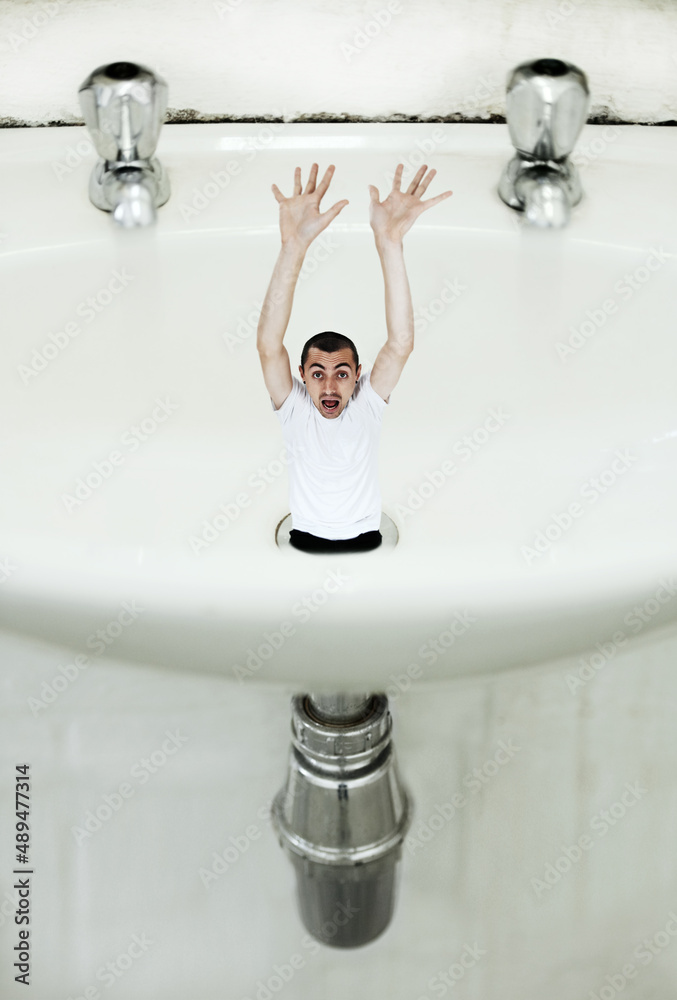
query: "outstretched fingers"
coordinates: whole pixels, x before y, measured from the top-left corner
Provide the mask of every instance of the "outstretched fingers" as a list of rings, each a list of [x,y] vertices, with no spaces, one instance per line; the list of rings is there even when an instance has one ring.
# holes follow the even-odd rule
[[[301,194],[301,168],[297,167],[295,170],[294,181],[294,190],[292,196]],[[276,184],[272,183],[271,189],[278,203],[288,200],[282,193]]]
[[[319,201],[327,189],[335,168],[333,164],[328,168],[320,184],[316,187],[316,183],[319,166],[317,163],[313,163],[310,170],[309,178],[304,192],[302,185],[302,172],[301,167],[296,167],[294,174],[294,181],[292,197],[304,194],[317,194]],[[278,187],[272,183],[271,188],[276,199],[279,202],[287,200]]]
[[[315,192],[315,185],[319,166],[317,163],[313,163],[311,167],[309,178],[305,189],[304,194],[310,194]]]
[[[425,173],[427,166],[423,165],[417,172],[414,177],[406,191],[406,194],[411,195],[415,194],[416,190],[421,179]]]
[[[334,173],[335,165],[330,164],[315,192],[318,196],[318,200],[321,200],[328,188]]]
[[[431,207],[432,207],[453,194],[453,191],[449,190],[425,202],[421,202],[422,208],[423,211]]]
[[[423,177],[419,184],[416,190],[416,197],[422,197],[429,185],[433,179],[437,171],[435,169],[431,169],[427,175]]]
[[[427,173],[428,167],[425,163],[418,170],[407,188],[405,193],[419,198],[424,194],[437,172],[434,167]],[[401,182],[404,164],[401,163],[397,165],[393,180],[392,191],[401,192]]]
[[[325,212],[320,215],[320,218],[328,220],[328,225],[349,202],[346,198],[333,206]]]

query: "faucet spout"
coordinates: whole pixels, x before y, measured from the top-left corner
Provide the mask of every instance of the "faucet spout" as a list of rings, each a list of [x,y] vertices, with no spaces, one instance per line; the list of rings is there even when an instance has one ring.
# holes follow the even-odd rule
[[[543,166],[522,172],[515,185],[515,193],[523,208],[525,220],[530,225],[540,228],[562,228],[568,224],[571,215],[572,193],[566,180],[558,171]]]
[[[154,223],[157,217],[156,206],[158,185],[151,170],[123,167],[109,172],[104,183],[104,193],[115,223],[124,228],[144,227]]]

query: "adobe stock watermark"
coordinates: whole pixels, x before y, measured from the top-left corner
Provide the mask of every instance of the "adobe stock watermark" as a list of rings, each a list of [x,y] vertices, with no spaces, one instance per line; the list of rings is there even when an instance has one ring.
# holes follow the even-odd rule
[[[391,24],[394,15],[401,13],[403,8],[399,0],[388,0],[387,5],[375,12],[369,20],[356,29],[350,42],[342,42],[339,49],[348,63],[367,49],[380,33]]]
[[[529,566],[551,549],[554,543],[561,539],[586,512],[592,506],[616,484],[639,459],[626,449],[615,451],[616,457],[608,468],[604,469],[598,476],[592,477],[580,486],[579,494],[586,502],[587,506],[577,501],[573,501],[562,511],[553,514],[544,529],[537,532],[531,545],[521,546],[521,554]]]
[[[429,136],[414,140],[414,149],[406,155],[400,155],[399,160],[403,165],[401,184],[408,185],[419,168],[430,159],[455,131],[461,127],[462,122],[453,122],[435,126]],[[466,115],[489,102],[492,98],[503,94],[503,82],[492,74],[478,78],[473,89],[464,95],[461,100],[461,105]],[[390,170],[385,173],[386,184],[391,187],[395,177],[395,170]]]
[[[226,346],[231,354],[237,353],[239,347],[257,333],[258,325],[263,309],[263,300],[255,300],[254,304],[255,308],[247,314],[235,318],[235,332],[225,331],[221,336]],[[299,284],[316,272],[320,264],[327,260],[340,246],[332,233],[324,232],[321,236],[314,240],[306,254],[298,278]],[[271,307],[277,306],[285,298],[284,289],[277,289],[272,292],[271,299]]]
[[[503,97],[505,85],[503,80],[498,78],[494,73],[489,74],[478,78],[472,91],[464,95],[461,100],[461,107],[467,117],[472,111],[476,111],[483,105],[486,112],[486,105],[494,98]]]
[[[75,315],[81,319],[83,323],[72,320],[68,322],[59,330],[48,333],[46,342],[39,348],[32,349],[30,362],[16,366],[24,386],[44,370],[51,362],[70,346],[74,339],[104,311],[108,308],[115,298],[121,294],[135,278],[124,267],[113,271],[107,282],[99,288],[95,294],[86,298],[75,307]]]
[[[469,287],[462,283],[459,278],[446,278],[439,294],[424,306],[417,307],[414,311],[414,332],[417,337],[424,333],[447,309],[451,305],[457,301]]]
[[[64,177],[69,176],[84,162],[97,153],[96,149],[90,136],[86,134],[75,143],[66,147],[63,159],[52,161],[51,167],[58,180],[62,181]]]
[[[133,781],[122,782],[114,792],[102,796],[102,801],[92,810],[87,811],[81,825],[71,826],[71,832],[78,846],[95,835],[122,807],[136,792],[138,787],[144,786],[188,741],[188,737],[182,735],[180,731],[172,732],[168,730],[163,734],[167,737],[160,746],[147,757],[142,757],[131,766],[129,774]]]
[[[4,895],[0,907],[0,928],[4,925],[7,919],[14,916],[19,906],[20,897],[18,888],[11,892],[7,891]]]
[[[212,855],[212,862],[209,868],[201,867],[197,873],[205,889],[210,890],[214,883],[230,870],[249,849],[253,843],[259,840],[266,826],[271,827],[271,810],[273,799],[257,810],[257,819],[261,820],[262,826],[257,823],[248,824],[243,833],[236,836],[229,836],[227,846],[219,851],[214,851]]]
[[[70,175],[84,163],[98,156],[93,140],[87,129],[83,127],[83,136],[73,144],[66,146],[62,157],[51,162],[51,168],[59,181]],[[102,122],[98,133],[109,134],[113,132],[113,126],[108,122]]]
[[[570,155],[569,160],[577,167],[587,167],[599,160],[608,149],[622,134],[622,127],[615,125],[606,125],[596,134],[595,138],[584,144],[579,143]]]
[[[549,9],[545,11],[545,18],[546,22],[549,27],[556,27],[567,21],[567,19],[585,4],[585,0],[562,0],[558,4],[555,10]]]
[[[151,412],[137,424],[132,425],[124,431],[120,438],[121,449],[113,449],[102,459],[93,462],[91,469],[77,480],[71,493],[61,493],[61,500],[70,515],[90,498],[97,489],[110,479],[117,469],[124,465],[127,455],[136,452],[179,407],[166,396],[162,399],[155,398],[155,406]]]
[[[22,18],[18,30],[10,32],[5,36],[7,41],[13,52],[17,53],[27,44],[35,38],[43,27],[52,22],[57,15],[63,10],[63,0],[46,0],[39,4],[34,12],[29,16]]]
[[[419,647],[418,654],[426,663],[433,664],[451,648],[459,637],[463,636],[478,619],[468,611],[455,611],[447,626],[437,637],[429,639]],[[392,682],[385,686],[385,692],[390,702],[394,702],[409,691],[414,683],[422,678],[425,672],[423,667],[418,663],[411,663],[400,673],[390,673],[388,680]]]
[[[254,500],[264,492],[283,475],[286,467],[304,450],[302,446],[284,446],[281,451],[278,458],[273,459],[265,466],[259,466],[257,470],[249,475],[246,483],[254,490],[254,497],[244,490],[237,493],[234,498],[220,505],[216,513],[210,519],[203,519],[200,529],[189,536],[188,543],[196,556],[218,540],[241,515],[243,511],[251,507]]]
[[[426,984],[426,988],[432,992],[436,997],[442,997],[457,986],[460,981],[464,979],[468,972],[476,966],[480,958],[486,955],[487,951],[479,946],[476,941],[471,945],[466,942],[456,961],[451,964],[448,968],[437,972]],[[419,996],[416,1000],[429,1000],[428,996]]]
[[[403,164],[401,182],[403,186],[408,185],[420,167],[425,163],[446,143],[455,130],[461,128],[462,122],[453,122],[435,126],[428,137],[414,140],[415,149],[406,155],[400,155],[399,161]],[[503,83],[492,74],[478,78],[472,91],[467,93],[462,97],[460,105],[466,115],[476,110],[482,105],[486,106],[491,99],[503,94]],[[395,170],[389,170],[384,174],[387,186],[392,186],[395,176]]]
[[[403,166],[401,184],[408,184],[419,168],[436,152],[438,147],[442,145],[447,141],[450,129],[457,128],[460,123],[455,123],[444,127],[437,126],[433,129],[429,137],[414,140],[415,149],[405,156],[400,156],[399,161]],[[395,170],[385,172],[385,181],[387,186],[392,187],[395,176]]]
[[[30,696],[26,701],[35,718],[55,702],[80,676],[94,661],[84,654],[77,654],[70,663],[60,666],[58,673],[49,681],[42,682],[39,697]],[[90,634],[85,641],[87,648],[92,649],[96,657],[101,656],[111,647],[124,630],[135,622],[144,609],[138,606],[136,600],[123,602],[119,613],[104,625]]]
[[[124,975],[155,943],[147,938],[144,931],[140,936],[136,934],[133,935],[127,948],[113,959],[100,966],[95,975],[96,980],[108,989],[121,979]],[[99,1000],[102,996],[101,990],[95,984],[85,988],[83,992],[76,995],[69,994],[67,1000]]]
[[[0,585],[6,583],[17,569],[17,566],[13,563],[9,557],[5,556],[0,558]]]
[[[454,612],[450,617],[446,627],[436,636],[428,639],[418,648],[418,655],[427,665],[433,665],[442,657],[446,655],[448,651],[454,644],[458,638],[465,634],[473,624],[477,623],[477,617],[467,610]]]
[[[613,296],[603,300],[598,308],[586,310],[585,319],[569,327],[570,334],[567,340],[555,343],[555,350],[560,360],[565,361],[583,348],[606,324],[609,318],[618,312],[619,303]],[[649,281],[652,275],[663,267],[666,262],[671,259],[671,255],[665,252],[662,247],[657,249],[653,248],[645,258],[643,263],[630,272],[626,272],[614,285],[613,289],[617,294],[622,302],[627,302]]]
[[[209,891],[215,883],[235,865],[243,855],[248,852],[252,844],[260,839],[265,827],[272,828],[272,808],[274,799],[271,799],[257,810],[256,817],[261,821],[261,825],[257,823],[248,824],[243,833],[236,836],[229,835],[226,847],[221,850],[212,852],[212,862],[209,868],[201,867],[198,871],[198,875],[205,889]],[[285,796],[287,801],[294,796],[293,790],[287,789]]]
[[[246,658],[243,664],[237,663],[231,668],[235,677],[242,683],[261,669],[296,631],[296,626],[290,621],[284,620],[276,631],[265,630],[262,636],[263,641],[255,649],[251,646],[246,649]],[[319,609],[327,603],[329,596],[337,592],[352,578],[340,570],[333,570],[328,572],[322,584],[309,595],[295,602],[291,608],[291,614],[302,623],[308,622]]]
[[[655,932],[649,937],[643,939],[634,949],[633,956],[643,967],[647,966],[669,946],[673,943],[677,935],[677,915],[674,910],[667,914],[667,921],[664,927]],[[590,991],[588,1000],[611,1000],[621,993],[630,982],[635,979],[642,969],[632,962],[623,965],[620,971],[606,975],[604,983],[595,989]]]
[[[505,765],[509,763],[522,748],[510,738],[507,743],[503,740],[499,741],[494,754],[463,777],[461,784],[470,791],[470,796],[459,791],[453,793],[449,801],[436,804],[433,812],[408,834],[405,840],[405,847],[412,855],[420,850],[462,810],[466,807],[469,801],[487,786]]]
[[[213,0],[212,6],[218,15],[219,19],[223,20],[227,19],[228,15],[240,7],[245,0]]]
[[[606,666],[621,648],[625,646],[650,623],[663,607],[672,600],[677,593],[677,585],[672,577],[660,581],[658,587],[644,603],[636,605],[625,614],[623,621],[630,629],[632,634],[628,635],[622,630],[616,630],[607,640],[595,643],[595,651],[578,658],[579,668],[575,673],[567,673],[565,679],[571,695],[575,695]]]
[[[308,956],[296,951],[288,959],[286,963],[276,963],[273,967],[273,972],[265,979],[258,979],[255,985],[256,991],[253,997],[244,997],[240,1000],[272,1000],[275,995],[283,991],[296,974],[306,966]],[[360,912],[360,908],[340,900],[330,916],[322,925],[320,931],[328,941],[335,937],[341,927],[345,926]],[[321,944],[307,932],[301,939],[301,947],[308,950],[312,958],[321,951]]]
[[[561,853],[553,863],[547,863],[544,869],[542,878],[531,878],[531,885],[537,897],[541,897],[544,892],[549,891],[580,861],[584,853],[592,849],[595,843],[607,835],[649,791],[638,782],[626,784],[622,795],[606,809],[601,810],[591,818],[589,825],[597,837],[597,841],[588,833],[583,833],[573,845],[560,845]]]
[[[233,179],[242,175],[245,164],[251,163],[262,150],[268,149],[275,138],[285,127],[286,122],[267,122],[259,130],[255,136],[246,138],[244,152],[237,151],[236,158],[232,158],[225,163],[223,169],[210,172],[209,177],[200,185],[192,190],[189,203],[184,202],[179,205],[179,210],[184,223],[195,219],[229,187]],[[284,112],[272,111],[278,117],[284,117]]]
[[[425,479],[416,486],[409,489],[406,501],[395,504],[395,509],[403,521],[414,514],[452,478],[458,473],[459,467],[453,459],[445,459],[439,468],[427,473]],[[470,461],[510,420],[510,415],[506,413],[502,406],[490,408],[487,416],[481,425],[452,445],[450,452],[463,463]]]

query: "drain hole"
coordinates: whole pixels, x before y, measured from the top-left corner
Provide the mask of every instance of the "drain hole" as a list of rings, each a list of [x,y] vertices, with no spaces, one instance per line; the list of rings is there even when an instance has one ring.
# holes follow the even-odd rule
[[[380,529],[382,537],[382,542],[377,548],[354,554],[360,555],[375,554],[384,549],[394,549],[399,539],[399,534],[396,524],[388,515],[382,511]],[[275,540],[278,548],[298,552],[302,555],[318,555],[322,553],[307,553],[292,546],[289,540],[289,534],[292,527],[292,519],[289,512],[277,525],[275,531]],[[350,554],[337,552],[338,555]]]

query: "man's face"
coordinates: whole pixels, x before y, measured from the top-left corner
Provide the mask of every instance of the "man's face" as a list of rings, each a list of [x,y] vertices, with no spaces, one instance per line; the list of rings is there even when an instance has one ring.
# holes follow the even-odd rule
[[[305,369],[299,365],[300,377],[304,381],[316,408],[328,419],[334,419],[339,416],[353,394],[356,382],[360,376],[362,365],[355,372],[353,355],[350,348],[345,348],[339,351],[329,353],[312,346],[308,352]],[[325,405],[324,400],[330,403],[337,401],[333,408]]]

